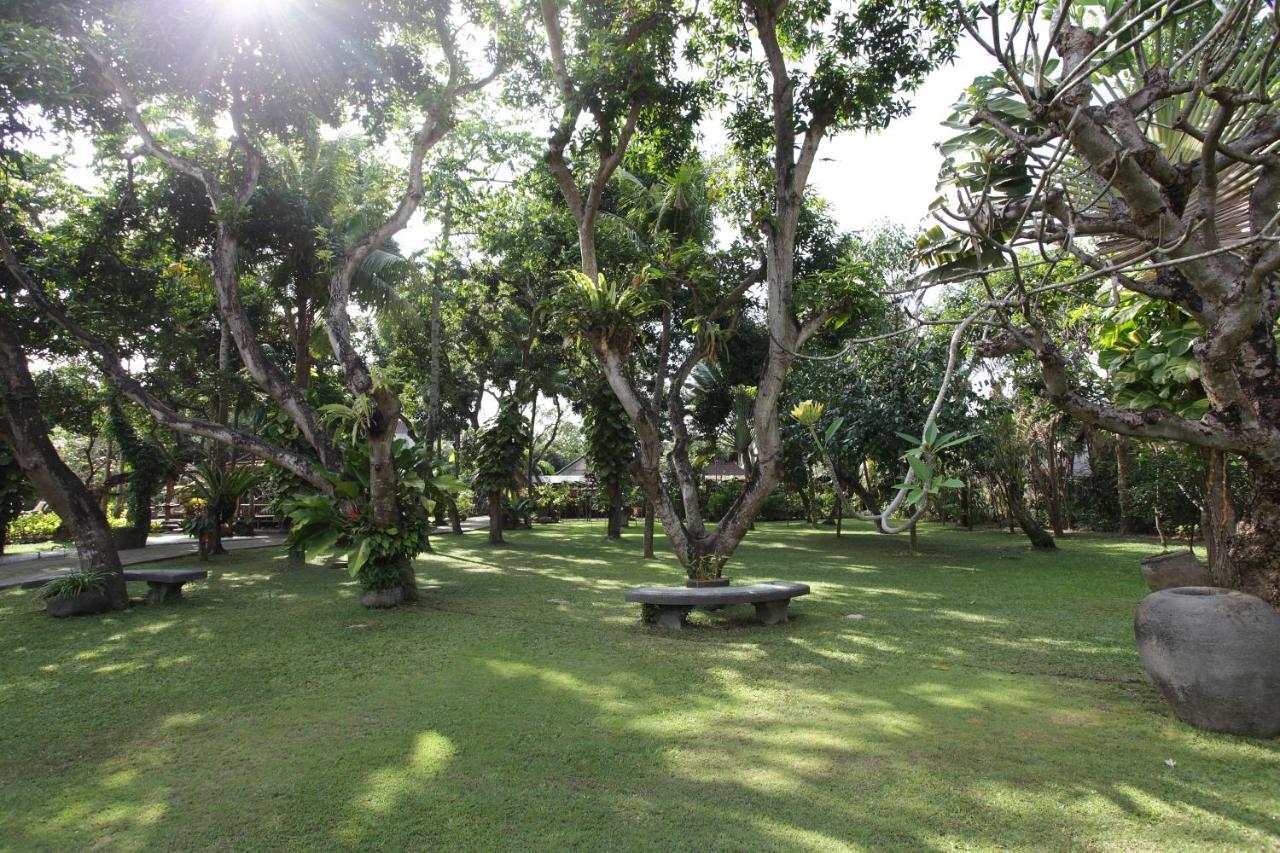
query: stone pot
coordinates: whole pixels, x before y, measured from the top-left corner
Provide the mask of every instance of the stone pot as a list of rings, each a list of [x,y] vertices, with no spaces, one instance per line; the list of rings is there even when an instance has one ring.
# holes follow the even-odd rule
[[[1208,568],[1196,558],[1190,550],[1179,550],[1147,556],[1141,560],[1141,571],[1150,590],[1155,591],[1180,587],[1206,586],[1212,582]]]
[[[58,597],[47,600],[46,607],[47,614],[57,618],[103,613],[111,609],[111,602],[106,592],[101,590],[88,590],[75,595]]]
[[[719,578],[688,578],[686,581],[686,587],[693,588],[720,587],[730,586],[731,578],[727,577],[721,577]]]
[[[381,609],[392,608],[403,602],[403,587],[396,586],[389,589],[368,591],[363,592],[360,596],[360,601],[366,608]]]
[[[1137,610],[1135,622],[1137,645],[1144,667],[1183,721],[1204,729],[1265,738],[1280,735],[1280,613],[1259,598],[1237,591],[1203,586],[1162,590],[1144,597]]]

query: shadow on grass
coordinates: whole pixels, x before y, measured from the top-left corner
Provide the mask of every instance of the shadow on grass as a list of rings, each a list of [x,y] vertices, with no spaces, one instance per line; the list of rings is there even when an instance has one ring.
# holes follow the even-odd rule
[[[1137,672],[1128,626],[1139,592],[1131,549],[1083,543],[1079,554],[994,560],[989,534],[938,535],[937,553],[922,560],[899,556],[879,538],[765,527],[748,540],[734,569],[743,579],[781,577],[812,582],[815,593],[795,602],[796,621],[771,629],[752,625],[749,609],[695,617],[700,629],[673,636],[641,625],[620,590],[642,583],[679,581],[674,560],[640,561],[638,537],[612,544],[567,526],[515,533],[509,550],[458,537],[418,561],[420,582],[442,584],[416,607],[375,614],[359,608],[345,573],[257,558],[227,560],[177,608],[139,608],[102,619],[52,623],[16,595],[0,596],[0,709],[8,729],[0,749],[0,847],[122,849],[236,847],[543,849],[653,847],[836,849],[853,846],[1070,848],[1093,845],[1265,847],[1277,837],[1278,745],[1202,734],[1177,724]]]

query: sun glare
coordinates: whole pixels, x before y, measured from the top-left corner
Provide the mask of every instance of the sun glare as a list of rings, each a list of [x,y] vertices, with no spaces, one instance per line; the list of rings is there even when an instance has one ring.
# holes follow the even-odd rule
[[[240,19],[277,14],[284,10],[289,4],[291,0],[221,0],[221,7],[233,16]]]

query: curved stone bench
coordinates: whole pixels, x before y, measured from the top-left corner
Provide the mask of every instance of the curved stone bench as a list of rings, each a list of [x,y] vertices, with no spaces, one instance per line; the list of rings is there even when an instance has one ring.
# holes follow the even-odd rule
[[[656,625],[673,629],[680,629],[686,626],[688,613],[696,607],[717,607],[734,604],[754,604],[758,618],[765,626],[788,622],[788,605],[792,598],[810,593],[810,587],[806,584],[775,580],[769,582],[738,586],[692,588],[682,587],[641,587],[630,590],[625,595],[626,601],[657,608],[658,614]]]

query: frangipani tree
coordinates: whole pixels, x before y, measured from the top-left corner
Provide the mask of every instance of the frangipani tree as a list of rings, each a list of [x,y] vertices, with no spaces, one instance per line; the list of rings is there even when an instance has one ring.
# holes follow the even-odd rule
[[[965,132],[943,148],[948,155],[941,179],[949,195],[936,209],[942,224],[925,239],[925,249],[937,266],[933,279],[979,278],[989,297],[974,313],[987,330],[980,354],[1029,353],[1036,361],[1048,400],[1076,419],[1122,435],[1178,442],[1241,456],[1246,461],[1250,493],[1228,549],[1242,588],[1280,605],[1280,360],[1277,355],[1277,319],[1280,315],[1280,118],[1273,101],[1280,92],[1280,30],[1273,5],[1247,1],[1234,4],[1106,2],[984,6],[990,29],[971,28],[998,67],[969,88],[952,124]],[[1203,414],[1161,406],[1125,407],[1119,400],[1082,393],[1079,377],[1090,365],[1073,364],[1044,308],[1051,295],[1106,304],[1124,290],[1172,307],[1200,327],[1189,348],[1209,406]],[[1082,264],[1087,271],[1061,280],[1054,272],[1069,261]],[[1008,270],[1004,284],[995,281],[995,270]]]

